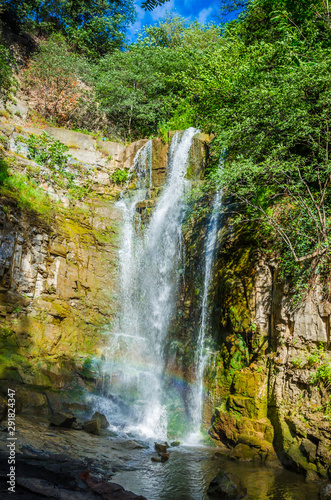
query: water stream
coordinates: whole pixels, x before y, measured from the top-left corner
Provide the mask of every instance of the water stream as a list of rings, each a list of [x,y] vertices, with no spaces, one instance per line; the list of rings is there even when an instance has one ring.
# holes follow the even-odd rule
[[[164,357],[164,346],[176,302],[176,297],[180,275],[182,221],[186,210],[184,194],[189,185],[186,175],[189,153],[196,130],[191,127],[181,134],[176,132],[169,147],[168,163],[168,178],[149,220],[144,221],[137,210],[142,202],[149,198],[152,179],[151,171],[152,155],[150,141],[136,155],[133,168],[137,176],[137,188],[132,193],[128,193],[117,203],[123,212],[123,228],[120,255],[121,296],[122,313],[116,331],[112,332],[108,354],[108,370],[112,395],[117,397],[126,409],[126,413],[123,418],[126,431],[138,433],[147,438],[167,439],[166,393],[164,375],[165,362]]]
[[[199,332],[196,349],[196,383],[193,388],[191,400],[192,412],[192,433],[190,437],[190,441],[198,441],[202,424],[203,398],[203,381],[204,371],[208,357],[208,353],[205,345],[209,316],[208,312],[209,308],[208,298],[212,279],[215,254],[217,243],[217,236],[221,217],[222,195],[222,190],[216,191],[209,222],[207,229],[207,234],[205,248],[204,277],[203,284],[203,291],[201,305],[201,315]]]

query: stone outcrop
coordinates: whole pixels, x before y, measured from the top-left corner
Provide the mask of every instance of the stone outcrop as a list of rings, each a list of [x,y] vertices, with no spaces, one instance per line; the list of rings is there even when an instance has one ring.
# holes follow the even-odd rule
[[[97,139],[92,135],[76,132],[63,128],[47,127],[43,129],[32,127],[23,127],[22,130],[23,133],[39,135],[46,133],[67,146],[71,155],[81,162],[96,166],[107,167],[110,169],[120,166],[126,167],[128,165],[124,165],[123,156],[128,155],[128,159],[132,150],[140,147],[138,143],[134,143],[127,148],[122,144],[104,140]]]
[[[15,380],[28,384],[61,388],[71,384],[79,386],[81,376],[93,379],[99,375],[92,358],[101,356],[103,343],[100,328],[111,321],[113,313],[109,296],[116,289],[113,263],[116,248],[113,241],[118,216],[109,203],[98,200],[90,207],[90,224],[73,217],[56,217],[50,224],[42,220],[34,213],[20,209],[13,200],[2,196],[0,214],[0,260],[1,264],[0,289],[1,308],[0,312],[1,340],[3,359],[0,376],[8,380]]]
[[[13,165],[14,172],[32,178],[40,188],[47,192],[54,204],[47,213],[25,207],[19,200],[5,194],[1,196],[0,215],[0,377],[4,394],[8,385],[16,386],[18,411],[48,413],[54,405],[56,410],[69,409],[70,405],[64,391],[84,391],[98,383],[100,375],[100,363],[107,337],[102,333],[113,320],[116,308],[117,278],[117,244],[120,226],[121,214],[115,205],[116,198],[122,187],[112,184],[110,176],[111,168],[104,154],[98,153],[96,140],[91,136],[62,129],[45,129],[50,135],[71,147],[76,157],[81,156],[85,163],[74,160],[67,167],[68,173],[77,177],[77,185],[83,187],[88,183],[92,188],[82,201],[71,196],[57,183],[53,172],[45,165],[40,166],[28,158],[28,148],[20,140],[32,133],[40,135],[43,130],[18,127],[9,122],[0,124],[3,133],[8,139],[3,153]],[[122,152],[124,147],[120,144],[113,148],[117,156]],[[54,391],[61,391],[61,404],[58,398],[54,401]],[[99,155],[100,162],[95,164],[93,155]],[[108,147],[107,140],[101,146]],[[137,149],[138,145],[132,145],[131,149]]]
[[[247,493],[247,491],[241,483],[240,479],[233,474],[222,470],[219,473],[211,482],[208,489],[208,495],[214,498],[234,499],[238,500],[245,497]]]

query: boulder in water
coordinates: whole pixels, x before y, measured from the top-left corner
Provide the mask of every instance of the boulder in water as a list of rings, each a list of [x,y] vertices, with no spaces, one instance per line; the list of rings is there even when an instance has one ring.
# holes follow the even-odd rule
[[[160,457],[151,457],[151,461],[154,462],[161,463],[162,461]]]
[[[84,430],[89,433],[95,435],[100,435],[101,429],[101,425],[99,420],[97,419],[92,420],[94,419],[84,422]]]
[[[76,421],[76,416],[75,416],[71,413],[57,412],[52,415],[49,420],[50,421],[50,425],[58,427],[71,428],[73,423]]]
[[[246,496],[247,491],[241,483],[240,479],[231,473],[221,470],[215,478],[211,482],[208,489],[208,494],[215,498],[232,499],[240,499]]]
[[[171,442],[171,447],[176,447],[180,446],[181,442],[180,444],[180,441],[175,441]]]
[[[126,491],[123,487],[115,483],[110,483],[97,477],[90,476],[88,471],[83,475],[81,477],[92,491],[98,494],[98,498],[100,497],[105,500],[115,499],[118,500],[147,500],[145,497],[136,495],[130,491]],[[85,492],[84,495],[88,498]]]
[[[155,443],[155,450],[158,452],[162,453],[166,453],[167,451],[167,445],[165,444],[163,445],[155,442],[154,445]]]
[[[161,461],[162,462],[166,462],[169,458],[170,457],[169,453],[159,453],[159,454]]]
[[[101,429],[105,429],[109,427],[109,423],[106,417],[102,414],[98,412],[95,412],[92,417],[92,420],[98,419],[100,421]]]

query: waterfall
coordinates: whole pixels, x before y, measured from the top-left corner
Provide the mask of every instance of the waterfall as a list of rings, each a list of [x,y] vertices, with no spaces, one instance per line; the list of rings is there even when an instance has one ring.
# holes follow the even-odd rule
[[[206,351],[206,336],[208,325],[209,316],[208,311],[208,298],[212,279],[215,253],[217,242],[217,235],[221,216],[222,198],[222,190],[218,190],[215,195],[209,222],[207,229],[207,235],[205,247],[204,276],[203,287],[203,291],[201,303],[201,309],[200,324],[196,352],[196,384],[193,388],[191,400],[192,408],[192,416],[193,426],[190,440],[195,441],[199,436],[202,421],[203,399],[203,379],[204,371],[208,355]]]
[[[168,180],[149,220],[143,219],[138,213],[138,206],[149,197],[152,180],[151,170],[152,162],[151,140],[137,153],[132,171],[137,173],[137,189],[128,192],[117,202],[123,213],[123,222],[122,243],[120,253],[120,268],[122,313],[115,331],[110,334],[107,371],[110,379],[110,389],[112,396],[120,402],[124,412],[115,412],[121,426],[127,432],[138,433],[148,438],[166,439],[167,431],[167,419],[165,401],[163,348],[175,307],[180,273],[182,222],[187,208],[183,196],[188,186],[186,175],[188,159],[193,137],[198,131],[191,127],[182,134],[176,133],[173,138],[169,149],[168,162]]]

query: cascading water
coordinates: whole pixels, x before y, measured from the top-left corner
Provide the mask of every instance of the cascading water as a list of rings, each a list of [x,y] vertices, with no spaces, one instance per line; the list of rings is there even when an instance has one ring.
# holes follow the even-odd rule
[[[205,247],[204,279],[203,284],[203,292],[201,304],[201,310],[199,334],[197,342],[196,359],[196,383],[193,388],[191,400],[192,408],[192,433],[189,439],[194,442],[199,439],[199,435],[202,422],[203,390],[203,377],[208,355],[206,348],[206,336],[209,318],[208,311],[208,299],[212,277],[215,254],[217,243],[217,235],[221,216],[222,198],[222,190],[216,191],[209,222],[207,229],[207,235]]]
[[[117,203],[123,212],[123,232],[120,259],[122,313],[117,332],[112,332],[108,354],[109,364],[107,369],[110,379],[110,388],[112,397],[120,401],[121,410],[114,410],[114,416],[125,421],[123,426],[126,432],[137,432],[148,438],[166,438],[167,428],[167,418],[165,404],[165,384],[163,375],[164,367],[163,350],[168,330],[174,311],[180,274],[179,270],[181,257],[181,227],[186,208],[183,196],[189,182],[185,179],[189,154],[193,137],[199,131],[191,127],[182,134],[175,133],[169,151],[168,168],[169,172],[167,182],[144,232],[140,226],[141,220],[137,211],[137,205],[148,198],[151,181],[151,141],[136,156],[133,167],[137,174],[137,188],[131,195],[126,195]]]

